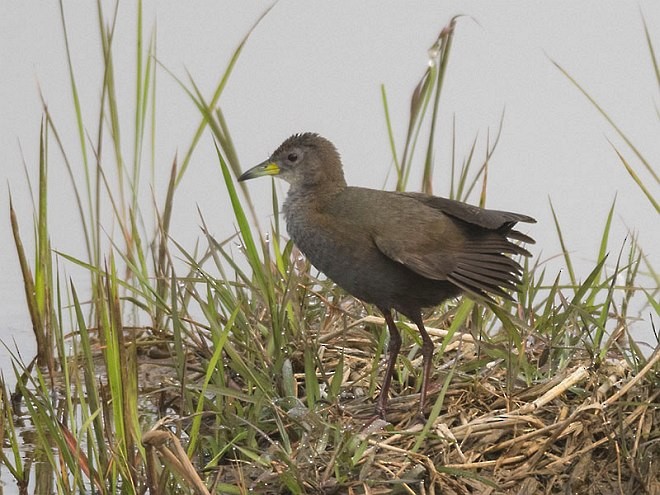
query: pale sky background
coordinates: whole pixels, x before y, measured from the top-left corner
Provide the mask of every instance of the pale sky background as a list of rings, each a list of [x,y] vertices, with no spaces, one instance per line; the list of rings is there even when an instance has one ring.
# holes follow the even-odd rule
[[[220,101],[244,170],[264,159],[285,138],[297,131],[317,131],[332,140],[341,152],[349,184],[391,188],[393,171],[379,84],[386,84],[399,153],[403,146],[411,92],[426,68],[427,50],[453,15],[466,14],[458,23],[441,105],[441,137],[436,144],[434,192],[446,196],[452,117],[457,121],[457,158],[461,162],[478,135],[477,157],[483,159],[487,133],[494,135],[504,108],[506,112],[501,142],[490,163],[487,207],[531,214],[539,223],[524,229],[538,241],[531,251],[543,260],[561,253],[547,199],[551,197],[582,280],[594,265],[608,208],[617,194],[617,204],[611,240],[611,266],[629,229],[639,233],[639,240],[657,270],[660,231],[657,214],[623,169],[608,139],[629,157],[643,178],[649,178],[604,119],[551,63],[552,58],[570,72],[599,102],[653,164],[660,163],[659,94],[642,26],[642,12],[653,36],[656,50],[660,50],[660,3],[656,1],[416,1],[280,1],[260,24],[248,41]],[[72,159],[80,159],[59,10],[57,1],[3,1],[0,6],[0,147],[2,151],[0,203],[0,338],[8,343],[16,338],[26,359],[32,358],[32,335],[9,227],[7,185],[11,187],[25,242],[31,250],[33,213],[25,178],[23,159],[35,184],[41,109],[38,90],[40,86]],[[147,36],[157,24],[158,60],[182,79],[188,71],[209,98],[238,43],[271,1],[180,1],[145,1],[144,25]],[[176,196],[173,237],[190,250],[200,235],[198,206],[217,238],[225,238],[235,230],[212,142],[207,137],[201,143]],[[102,68],[95,2],[63,1],[76,76],[88,134],[95,136]],[[157,70],[157,195],[161,201],[173,157],[186,151],[201,115],[170,75]],[[53,140],[50,157],[50,221],[53,248],[77,256],[84,255],[71,187]],[[120,3],[114,49],[118,94],[122,103],[125,156],[131,156],[133,116],[136,7],[132,1]],[[253,198],[260,198],[265,226],[270,212],[270,180],[249,183]],[[640,338],[652,343],[648,311],[638,326]],[[550,263],[547,280],[553,279],[562,263]],[[7,373],[5,350],[0,348],[0,367]],[[415,175],[408,187],[418,189],[419,175]],[[646,182],[658,198],[657,183]],[[103,1],[108,16],[112,5]],[[145,202],[151,201],[145,185]],[[64,266],[63,277],[72,272]]]

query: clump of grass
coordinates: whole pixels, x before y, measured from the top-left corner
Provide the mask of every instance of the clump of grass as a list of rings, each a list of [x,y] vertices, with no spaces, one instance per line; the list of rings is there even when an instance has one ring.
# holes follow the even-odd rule
[[[164,493],[485,493],[550,493],[562,490],[596,493],[652,491],[658,483],[658,349],[647,358],[629,337],[630,307],[645,256],[635,241],[613,256],[609,235],[614,204],[606,220],[595,267],[582,283],[574,271],[558,218],[554,218],[570,280],[565,286],[539,263],[527,264],[516,301],[483,307],[468,300],[448,302],[426,314],[430,334],[437,340],[433,400],[426,423],[418,424],[415,406],[419,389],[419,335],[401,321],[404,344],[393,387],[387,424],[371,419],[387,338],[385,325],[370,309],[318,275],[280,231],[278,197],[273,187],[273,222],[268,236],[254,236],[250,220],[255,220],[248,192],[233,185],[241,167],[218,101],[246,40],[240,44],[208,101],[192,80],[180,83],[202,115],[181,165],[173,159],[164,204],[145,211],[136,194],[154,129],[155,34],[144,49],[141,7],[138,3],[135,133],[131,158],[123,157],[112,64],[112,22],[108,23],[98,2],[105,68],[97,143],[88,144],[76,87],[76,75],[67,52],[84,166],[82,186],[59,136],[54,118],[44,105],[36,231],[38,248],[32,271],[20,241],[18,215],[12,210],[12,223],[36,336],[56,345],[34,368],[15,357],[18,386],[12,402],[4,384],[0,396],[0,435],[11,447],[0,459],[21,487],[30,487],[30,465],[21,459],[16,420],[24,407],[34,430],[43,470],[34,481],[35,492]],[[203,216],[204,238],[191,253],[169,236],[177,186],[202,135],[209,130],[214,136],[221,180],[231,203],[238,233],[223,242],[210,235]],[[400,159],[390,131],[398,188],[405,189],[422,128],[427,130],[422,190],[431,191],[433,150],[442,84],[457,22],[454,18],[433,44],[433,60],[412,96],[410,121]],[[72,178],[87,248],[87,260],[53,251],[48,243],[47,204],[48,141],[54,139]],[[461,167],[452,166],[451,195],[464,200],[478,190],[481,205],[485,199],[487,163],[498,141],[486,143],[482,164],[476,139]],[[82,299],[74,282],[60,280],[52,260],[86,268],[92,291]],[[101,234],[101,201],[111,205],[120,234],[105,254]],[[98,150],[111,149],[115,172],[102,168]],[[617,258],[614,273],[605,272],[605,259]],[[658,314],[653,289],[643,293]],[[151,232],[143,226],[151,215],[156,220]],[[182,274],[177,267],[176,256],[187,262]]]

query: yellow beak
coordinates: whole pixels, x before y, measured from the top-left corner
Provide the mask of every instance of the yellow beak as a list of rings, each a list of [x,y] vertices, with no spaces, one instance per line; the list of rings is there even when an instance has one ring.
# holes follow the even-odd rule
[[[238,179],[239,182],[259,177],[266,176],[274,176],[280,174],[280,167],[276,163],[272,161],[266,160],[260,164],[248,170],[241,175]]]

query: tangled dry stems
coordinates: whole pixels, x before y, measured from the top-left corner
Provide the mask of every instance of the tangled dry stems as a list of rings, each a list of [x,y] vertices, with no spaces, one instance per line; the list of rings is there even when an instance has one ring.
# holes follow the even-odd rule
[[[428,421],[420,421],[414,375],[395,384],[386,422],[374,418],[369,392],[374,349],[373,324],[384,325],[380,318],[366,317],[340,330],[327,326],[319,336],[320,382],[333,375],[341,357],[345,371],[339,400],[311,410],[304,406],[304,396],[288,409],[278,407],[279,413],[298,434],[285,459],[275,439],[266,450],[267,465],[237,461],[218,466],[213,475],[215,482],[230,483],[252,493],[291,493],[282,480],[290,475],[301,481],[305,493],[345,493],[388,494],[400,493],[449,494],[542,494],[565,493],[603,494],[660,493],[660,426],[657,385],[660,349],[656,349],[646,364],[636,375],[614,345],[599,365],[583,351],[576,350],[568,364],[529,385],[521,380],[511,380],[506,366],[497,361],[477,368],[468,365],[476,359],[484,360],[479,341],[468,334],[456,334],[438,364],[431,404],[442,394],[438,416]],[[430,333],[440,342],[447,332],[430,328]],[[530,356],[541,356],[545,349],[526,349]],[[300,391],[304,391],[304,372],[297,375]],[[535,345],[547,345],[540,338]],[[411,343],[402,355],[411,351]],[[419,367],[414,359],[410,366]]]

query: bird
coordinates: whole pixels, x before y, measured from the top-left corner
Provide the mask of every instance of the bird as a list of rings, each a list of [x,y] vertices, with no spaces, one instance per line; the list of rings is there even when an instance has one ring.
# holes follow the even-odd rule
[[[388,357],[384,376],[375,408],[376,415],[385,419],[390,385],[401,346],[401,337],[393,316],[394,311],[405,316],[417,326],[422,340],[421,351],[423,362],[419,409],[423,416],[432,369],[433,343],[422,320],[422,311],[463,293],[478,300],[493,302],[492,295],[512,299],[507,291],[515,290],[521,279],[523,267],[509,255],[532,256],[520,243],[534,244],[533,238],[513,229],[517,222],[536,223],[536,219],[523,214],[486,209],[458,201],[421,193],[386,191],[347,185],[339,152],[331,141],[316,133],[306,132],[291,135],[265,161],[246,171],[238,178],[239,182],[263,176],[277,177],[289,183],[289,189],[282,208],[289,238],[315,267],[351,295],[378,308],[383,315],[389,332]]]

